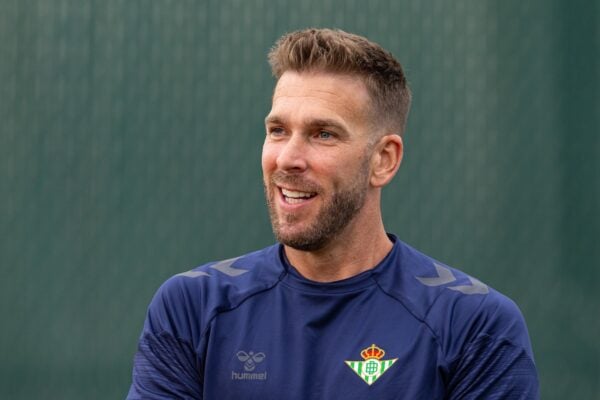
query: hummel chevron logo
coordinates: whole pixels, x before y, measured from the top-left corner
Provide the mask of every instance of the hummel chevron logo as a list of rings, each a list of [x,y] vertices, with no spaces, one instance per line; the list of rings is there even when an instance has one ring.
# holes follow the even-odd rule
[[[434,263],[438,276],[434,277],[416,277],[420,282],[427,286],[439,286],[456,281],[456,279],[450,270],[436,263]]]
[[[239,276],[249,271],[242,269],[237,269],[230,266],[237,260],[241,257],[237,257],[218,262],[210,267],[211,268],[230,276]]]
[[[435,277],[415,277],[418,281],[427,286],[433,287],[445,285],[456,281],[457,280],[451,270],[441,265],[434,263],[437,274]],[[448,289],[455,290],[467,295],[478,294],[485,294],[489,293],[489,287],[477,279],[469,276],[468,278],[471,284],[467,285],[447,286]]]
[[[386,372],[397,360],[397,358],[389,360],[380,360],[385,355],[385,351],[374,344],[370,346],[362,350],[360,354],[364,361],[345,361],[346,364],[366,383],[370,386]]]
[[[234,277],[241,275],[249,271],[248,270],[236,268],[233,268],[231,265],[241,257],[237,257],[218,262],[210,266],[209,268],[216,270],[224,274],[229,276]],[[203,276],[212,276],[208,273],[203,271],[196,271],[193,270],[177,274],[177,276],[182,276],[190,278],[195,278]]]

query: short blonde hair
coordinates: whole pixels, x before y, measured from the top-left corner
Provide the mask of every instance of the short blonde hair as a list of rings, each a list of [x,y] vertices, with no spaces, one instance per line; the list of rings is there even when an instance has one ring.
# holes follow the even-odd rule
[[[287,71],[304,72],[319,71],[355,75],[363,80],[372,99],[372,114],[375,124],[400,135],[404,132],[411,101],[411,93],[401,65],[390,53],[377,44],[361,36],[338,30],[310,28],[286,34],[279,39],[269,53],[268,57],[274,77],[278,79]]]

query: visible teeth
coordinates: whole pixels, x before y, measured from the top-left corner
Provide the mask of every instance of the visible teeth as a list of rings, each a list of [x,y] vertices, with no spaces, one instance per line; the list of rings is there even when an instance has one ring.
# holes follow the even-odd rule
[[[304,200],[301,198],[296,198],[286,197],[285,200],[288,204],[295,204],[302,203]]]
[[[282,189],[282,192],[284,196],[291,199],[308,198],[313,197],[314,193],[303,192],[287,190],[288,189]]]

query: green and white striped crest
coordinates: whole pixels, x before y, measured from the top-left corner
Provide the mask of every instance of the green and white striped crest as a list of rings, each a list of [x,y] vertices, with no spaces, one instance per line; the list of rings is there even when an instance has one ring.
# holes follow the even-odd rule
[[[371,385],[389,369],[397,360],[397,358],[389,360],[380,360],[373,358],[362,361],[345,361],[346,364],[365,382],[369,385]]]

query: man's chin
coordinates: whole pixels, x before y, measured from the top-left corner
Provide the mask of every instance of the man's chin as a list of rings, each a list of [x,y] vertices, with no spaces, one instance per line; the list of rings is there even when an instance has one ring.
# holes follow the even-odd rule
[[[303,240],[299,238],[295,238],[293,239],[284,241],[280,240],[278,241],[288,247],[298,251],[311,252],[315,252],[325,247],[326,243],[319,241],[313,241]]]
[[[296,230],[292,231],[288,230],[277,230],[275,234],[277,241],[293,249],[303,251],[316,251],[323,248],[328,243],[326,239],[309,232]]]

